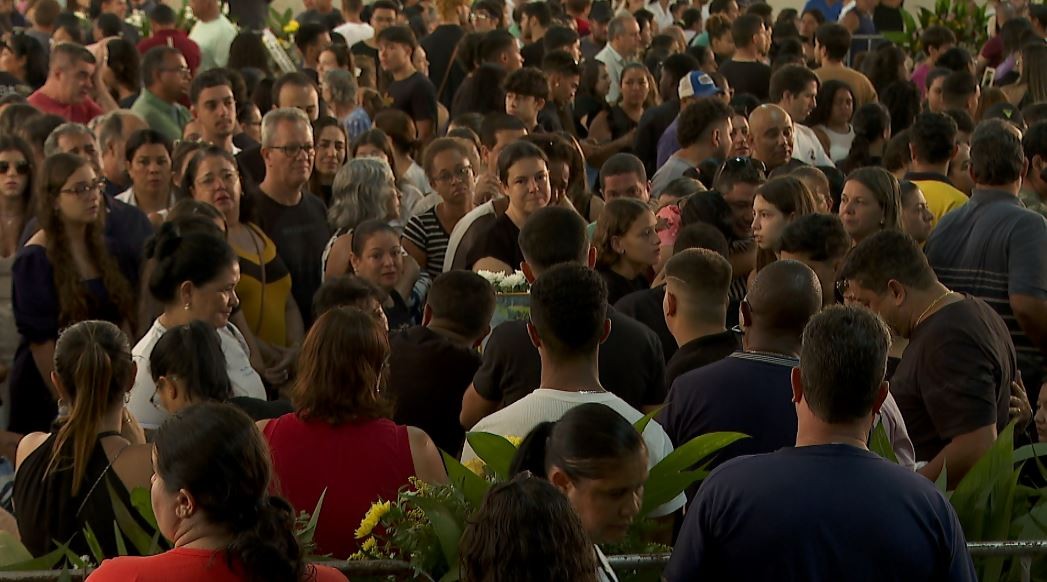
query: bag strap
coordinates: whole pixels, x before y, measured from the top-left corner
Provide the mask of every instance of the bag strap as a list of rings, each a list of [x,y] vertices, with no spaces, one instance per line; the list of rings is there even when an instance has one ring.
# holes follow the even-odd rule
[[[436,94],[437,102],[441,102],[442,93],[446,87],[448,81],[453,67],[456,65],[456,59],[459,52],[459,49],[462,43],[460,38],[460,40],[456,45],[452,53],[443,77]]]

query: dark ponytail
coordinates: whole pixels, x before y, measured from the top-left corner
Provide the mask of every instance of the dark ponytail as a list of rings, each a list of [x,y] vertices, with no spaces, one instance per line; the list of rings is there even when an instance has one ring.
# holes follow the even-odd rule
[[[178,288],[184,281],[189,281],[198,287],[215,279],[223,270],[238,260],[236,254],[221,235],[217,226],[205,219],[198,220],[210,223],[209,227],[194,225],[199,221],[165,222],[146,246],[146,259],[153,259],[155,263],[149,275],[148,284],[149,291],[157,300],[166,305],[177,298]]]
[[[221,345],[221,339],[215,327],[199,320],[195,320],[189,323],[169,329],[158,340],[150,354],[150,370],[154,383],[164,376],[173,376],[183,381],[191,401],[202,401],[211,400],[223,402],[233,397],[233,391],[226,367],[226,361]],[[192,353],[192,357],[185,356]]]
[[[211,524],[226,527],[234,537],[227,549],[230,569],[242,571],[247,580],[258,582],[296,582],[302,579],[305,568],[304,553],[294,534],[295,512],[285,500],[268,494],[272,471],[269,454],[262,436],[251,419],[233,406],[213,402],[192,405],[176,413],[161,425],[155,438],[156,470],[168,491],[185,489],[191,493]]]
[[[524,439],[511,465],[511,474],[527,470],[544,478],[554,465],[573,479],[602,479],[623,460],[646,448],[642,435],[621,415],[607,406],[599,403],[587,403],[571,409],[556,423],[541,423]]]
[[[848,173],[856,169],[873,165],[874,160],[870,150],[871,146],[877,141],[883,139],[887,131],[891,129],[891,119],[889,111],[882,105],[878,103],[872,103],[861,106],[856,112],[852,121],[852,126],[855,134],[847,158],[838,164],[843,173]]]

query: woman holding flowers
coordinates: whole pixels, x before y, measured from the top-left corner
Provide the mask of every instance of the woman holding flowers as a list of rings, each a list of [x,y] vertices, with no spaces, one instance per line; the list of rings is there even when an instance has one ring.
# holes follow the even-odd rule
[[[313,511],[321,495],[325,495],[315,535],[316,553],[343,559],[359,549],[361,540],[370,533],[366,527],[357,528],[366,514],[372,529],[382,515],[381,504],[368,515],[368,509],[376,502],[396,499],[399,488],[409,484],[411,476],[428,483],[445,483],[448,479],[438,450],[423,430],[394,423],[388,417],[390,410],[381,396],[389,353],[388,333],[374,315],[355,308],[334,308],[320,317],[307,335],[299,357],[297,377],[290,393],[296,412],[258,423],[269,445],[279,490],[297,510]]]

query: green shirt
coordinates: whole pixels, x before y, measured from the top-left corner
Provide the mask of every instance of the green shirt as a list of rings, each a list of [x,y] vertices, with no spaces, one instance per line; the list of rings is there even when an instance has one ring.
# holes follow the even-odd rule
[[[1047,206],[1037,193],[1031,190],[1024,188],[1022,188],[1019,193],[1019,197],[1026,208],[1047,217]]]
[[[131,111],[140,117],[153,129],[159,132],[172,142],[181,138],[184,126],[190,121],[190,113],[188,109],[178,103],[170,104],[161,99],[147,89],[143,89],[140,95],[131,107]]]

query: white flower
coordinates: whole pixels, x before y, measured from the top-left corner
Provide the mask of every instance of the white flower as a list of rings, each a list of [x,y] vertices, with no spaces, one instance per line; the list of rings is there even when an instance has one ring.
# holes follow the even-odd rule
[[[513,291],[526,288],[527,282],[525,275],[522,271],[517,270],[511,275],[503,276],[500,287],[506,291]]]
[[[497,289],[501,286],[506,276],[501,272],[496,272],[481,270],[477,272],[481,277],[485,278],[489,283]]]

